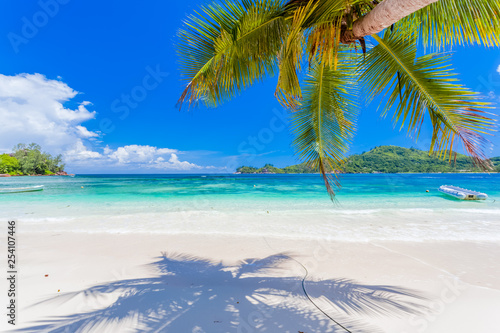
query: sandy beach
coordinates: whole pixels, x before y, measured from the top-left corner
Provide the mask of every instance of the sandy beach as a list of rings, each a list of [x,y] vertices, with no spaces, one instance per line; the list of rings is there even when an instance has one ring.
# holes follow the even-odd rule
[[[500,245],[486,242],[340,242],[283,238],[253,238],[183,234],[177,235],[39,232],[19,234],[18,331],[27,332],[197,332],[399,332],[497,332],[500,327],[500,278],[497,273]],[[11,329],[2,322],[2,332]]]

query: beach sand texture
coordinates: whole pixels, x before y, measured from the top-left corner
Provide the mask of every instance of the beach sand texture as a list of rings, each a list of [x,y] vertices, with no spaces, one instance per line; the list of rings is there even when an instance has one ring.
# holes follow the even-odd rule
[[[346,332],[343,328],[331,320],[327,315],[352,332],[498,332],[500,325],[500,278],[497,273],[500,246],[494,243],[456,242],[381,242],[349,243],[308,240],[191,235],[140,235],[57,233],[26,233],[20,240],[19,256],[22,260],[19,288],[19,312],[18,331],[27,332],[320,332]],[[308,299],[301,285],[305,276],[304,286],[309,296],[324,314]]]

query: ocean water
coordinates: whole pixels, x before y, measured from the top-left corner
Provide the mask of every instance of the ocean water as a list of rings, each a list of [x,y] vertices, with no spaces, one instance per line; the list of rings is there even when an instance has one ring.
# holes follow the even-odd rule
[[[411,241],[450,240],[479,241],[500,241],[500,174],[365,174],[359,175],[341,175],[342,189],[338,191],[335,204],[330,201],[320,175],[78,175],[74,177],[22,177],[0,178],[0,188],[45,185],[45,190],[40,192],[0,194],[0,220],[17,219],[20,230],[27,232],[66,232],[157,233],[174,234],[191,233],[303,238],[316,238],[345,241],[400,240]],[[485,201],[462,201],[443,196],[436,189],[443,184],[455,185],[487,193],[490,198]]]

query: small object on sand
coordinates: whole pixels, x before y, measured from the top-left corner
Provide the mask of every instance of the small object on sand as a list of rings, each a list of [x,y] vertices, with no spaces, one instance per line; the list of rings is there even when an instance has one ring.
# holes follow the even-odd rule
[[[266,212],[269,214],[269,211]]]
[[[58,292],[60,292],[60,289],[58,289]]]
[[[48,274],[45,274],[45,277],[48,277]]]

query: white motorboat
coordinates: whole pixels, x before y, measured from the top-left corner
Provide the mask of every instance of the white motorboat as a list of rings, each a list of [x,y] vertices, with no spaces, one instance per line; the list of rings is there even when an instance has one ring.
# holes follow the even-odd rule
[[[462,188],[450,185],[443,185],[439,187],[438,191],[447,195],[463,200],[485,200],[489,197],[488,196],[487,194]]]
[[[0,188],[0,193],[17,193],[28,192],[41,191],[44,189],[44,185],[39,185],[35,186],[26,187],[16,188]]]

